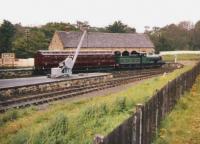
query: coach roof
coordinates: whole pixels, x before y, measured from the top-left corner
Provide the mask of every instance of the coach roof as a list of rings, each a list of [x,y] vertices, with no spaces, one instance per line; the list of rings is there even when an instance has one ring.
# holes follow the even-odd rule
[[[92,32],[88,32],[85,37],[83,43],[82,47],[89,48],[99,48],[103,47],[108,48],[118,48],[122,47],[126,48],[130,47],[131,48],[153,48],[154,46],[150,39],[149,38],[146,34],[128,33],[110,33]],[[55,33],[57,33],[64,47],[67,48],[77,47],[77,46],[82,34],[82,32],[72,32],[58,31]]]

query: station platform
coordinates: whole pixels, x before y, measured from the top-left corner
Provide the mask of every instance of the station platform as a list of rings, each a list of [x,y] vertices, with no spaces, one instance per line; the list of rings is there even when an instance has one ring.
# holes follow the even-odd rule
[[[41,93],[46,93],[55,91],[59,91],[73,87],[77,87],[85,85],[92,85],[96,83],[101,83],[113,78],[113,75],[110,73],[83,73],[79,74],[75,74],[70,77],[60,78],[48,78],[47,76],[33,77],[24,78],[4,79],[0,79],[0,101],[27,96],[40,94]]]
[[[32,77],[22,78],[6,79],[0,79],[0,89],[11,88],[27,86],[42,84],[58,82],[74,80],[79,79],[85,79],[93,77],[100,77],[108,75],[108,73],[83,73],[79,74],[75,74],[70,77],[60,78],[49,78],[46,76]]]

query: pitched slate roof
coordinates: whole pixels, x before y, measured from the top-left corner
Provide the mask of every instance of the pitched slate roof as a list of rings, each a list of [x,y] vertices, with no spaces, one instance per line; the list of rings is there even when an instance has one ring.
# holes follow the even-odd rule
[[[149,38],[146,34],[142,34],[124,33],[110,33],[92,32],[88,32],[85,37],[83,42],[82,47],[89,48],[104,48],[102,47],[111,48],[118,48],[122,47],[129,48],[153,48],[154,46],[150,39]],[[73,32],[57,31],[57,33],[59,36],[59,37],[65,48],[70,47],[77,47],[78,43],[80,40],[82,33],[83,32]]]

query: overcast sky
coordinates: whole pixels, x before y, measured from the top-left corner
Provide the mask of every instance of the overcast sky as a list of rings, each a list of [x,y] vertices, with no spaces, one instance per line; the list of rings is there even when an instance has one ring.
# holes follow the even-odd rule
[[[120,20],[124,23],[130,26],[135,27],[138,32],[144,32],[144,26],[151,26],[149,27],[157,26],[161,27],[173,23],[177,23],[184,20],[191,21],[195,24],[200,18],[200,0],[0,0],[0,22],[4,19],[11,21],[13,23],[19,23],[19,22],[23,25],[40,25],[44,24],[48,22],[67,22],[74,23],[78,20],[84,21],[88,21],[91,26],[106,26],[113,23],[116,20]]]

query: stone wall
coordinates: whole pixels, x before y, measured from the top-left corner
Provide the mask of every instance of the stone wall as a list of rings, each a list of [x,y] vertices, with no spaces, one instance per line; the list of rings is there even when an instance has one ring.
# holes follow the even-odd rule
[[[27,68],[25,69],[1,69],[0,72],[0,79],[17,78],[24,77],[28,77],[33,76],[34,70],[31,68]]]
[[[5,100],[14,98],[21,97],[29,95],[39,94],[44,92],[48,92],[61,89],[64,88],[69,88],[73,86],[84,85],[89,84],[93,85],[92,84],[100,82],[104,82],[113,78],[112,74],[105,74],[103,75],[102,75],[90,77],[76,79],[66,80],[62,80],[54,82],[42,83],[34,85],[27,85],[15,87],[5,88],[0,89],[0,100]]]
[[[49,46],[49,50],[63,50],[64,48],[62,43],[57,33],[55,32],[53,37],[51,41]]]
[[[114,53],[116,51],[120,51],[121,53],[125,51],[128,51],[130,53],[133,51],[135,51],[139,53],[140,52],[153,53],[155,51],[154,48],[81,48],[80,52],[81,51],[84,52],[84,51],[88,52],[89,51],[95,51],[93,52],[98,51],[110,51]],[[65,48],[65,50],[74,52],[75,50],[75,48]]]

